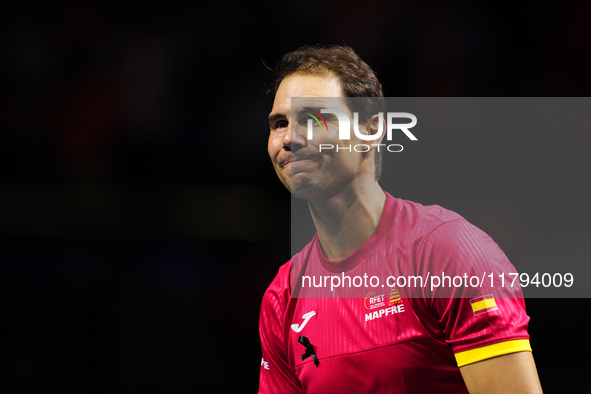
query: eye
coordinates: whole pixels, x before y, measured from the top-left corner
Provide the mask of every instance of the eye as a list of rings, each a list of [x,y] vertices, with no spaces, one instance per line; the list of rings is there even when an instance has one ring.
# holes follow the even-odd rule
[[[273,124],[272,129],[274,130],[286,128],[288,125],[288,121],[286,120],[280,120]]]

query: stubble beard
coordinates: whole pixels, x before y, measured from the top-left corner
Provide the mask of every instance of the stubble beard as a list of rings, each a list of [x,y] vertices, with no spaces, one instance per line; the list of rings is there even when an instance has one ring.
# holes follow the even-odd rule
[[[289,192],[296,198],[310,200],[316,199],[331,194],[332,190],[341,186],[344,182],[344,178],[335,183],[335,179],[331,179],[331,177],[326,177],[325,174],[316,174],[316,176],[311,176],[311,174],[302,174],[302,178],[293,182],[293,174],[287,175],[284,167],[276,164],[275,169],[279,179]]]
[[[301,199],[311,200],[316,198],[323,194],[325,187],[325,181],[321,178],[316,177],[311,179],[306,176],[304,179],[293,181],[291,177],[287,177],[282,181],[286,187],[291,193],[293,197]]]

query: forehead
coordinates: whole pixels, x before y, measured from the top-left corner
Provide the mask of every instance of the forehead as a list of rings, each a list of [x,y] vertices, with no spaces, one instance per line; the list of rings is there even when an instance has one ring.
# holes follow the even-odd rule
[[[278,113],[289,113],[291,106],[291,97],[344,97],[339,80],[335,76],[328,74],[321,75],[303,74],[291,74],[283,79],[277,91],[275,98],[271,115]]]

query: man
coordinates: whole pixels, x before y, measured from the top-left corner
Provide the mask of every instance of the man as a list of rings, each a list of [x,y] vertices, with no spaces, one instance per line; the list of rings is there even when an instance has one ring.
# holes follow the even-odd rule
[[[381,86],[371,68],[348,47],[310,47],[285,55],[278,66],[273,107],[269,116],[270,128],[268,151],[279,178],[295,197],[307,200],[317,233],[311,242],[282,267],[263,297],[260,320],[262,355],[259,393],[266,393],[516,393],[542,393],[529,344],[528,321],[523,301],[516,293],[504,298],[488,287],[484,293],[418,294],[393,286],[385,296],[371,293],[366,298],[350,297],[330,298],[320,291],[318,297],[302,295],[307,291],[304,276],[346,275],[354,277],[377,267],[399,277],[445,268],[454,274],[512,269],[511,264],[491,239],[460,216],[437,206],[428,207],[393,197],[383,191],[378,182],[382,152],[377,152],[385,125],[378,113],[383,104],[380,100],[370,101],[369,111],[360,110],[358,130],[349,140],[339,140],[338,120],[328,109],[341,111],[354,120],[351,97],[383,97]],[[311,139],[301,118],[304,113],[324,116]],[[374,137],[370,150],[345,149]],[[292,98],[304,98],[302,105],[292,110]],[[320,149],[336,145],[342,149]]]

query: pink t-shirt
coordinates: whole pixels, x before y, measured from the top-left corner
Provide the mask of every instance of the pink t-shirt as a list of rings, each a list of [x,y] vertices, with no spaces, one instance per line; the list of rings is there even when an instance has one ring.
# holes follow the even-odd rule
[[[281,268],[263,297],[259,326],[262,346],[262,356],[259,393],[468,393],[458,367],[489,358],[519,351],[531,351],[527,330],[528,320],[520,287],[508,287],[508,275],[502,288],[499,279],[501,274],[515,273],[515,269],[492,239],[457,214],[437,206],[427,206],[392,197],[388,193],[382,216],[375,234],[342,261],[331,262],[323,255],[317,236],[300,252]],[[329,286],[315,287],[314,279],[334,276],[356,278],[365,275],[379,278],[379,285],[370,288],[350,286],[336,291]],[[304,336],[314,355],[302,356],[309,352],[299,338]],[[449,277],[449,287],[441,286],[441,278]],[[398,282],[385,282],[386,276],[398,278]],[[434,288],[433,276],[439,277],[439,286]],[[407,283],[414,278],[414,287]]]

